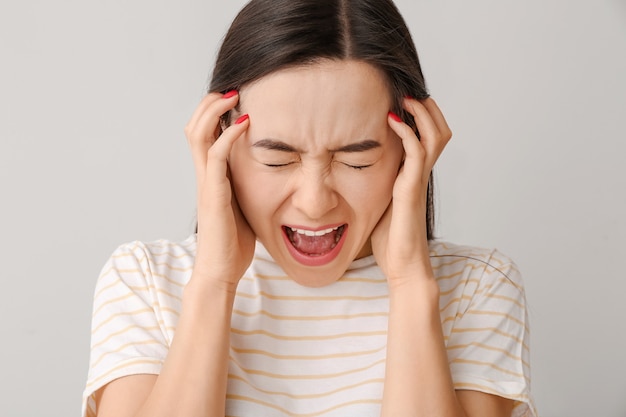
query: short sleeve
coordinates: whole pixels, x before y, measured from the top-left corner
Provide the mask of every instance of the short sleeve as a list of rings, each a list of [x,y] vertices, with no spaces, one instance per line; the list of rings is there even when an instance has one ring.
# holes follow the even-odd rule
[[[95,417],[94,393],[108,383],[120,377],[137,374],[158,374],[168,351],[168,337],[156,308],[159,304],[157,287],[151,281],[150,266],[147,253],[141,243],[137,242],[121,246],[115,251],[105,265],[98,279],[95,291],[92,320],[91,349],[88,379],[83,396],[82,413],[83,417]]]
[[[475,390],[515,400],[515,405],[512,417],[537,417],[530,392],[529,330],[525,295],[521,275],[516,265],[510,259],[495,251],[481,269],[482,274],[477,281],[477,285],[467,286],[471,293],[462,294],[470,300],[457,315],[447,343],[448,354],[453,381],[456,389]]]

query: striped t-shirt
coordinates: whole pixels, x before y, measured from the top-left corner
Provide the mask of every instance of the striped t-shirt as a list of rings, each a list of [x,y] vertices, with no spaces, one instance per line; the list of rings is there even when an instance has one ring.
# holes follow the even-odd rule
[[[262,245],[257,244],[254,260],[238,286],[232,321],[226,416],[372,417],[380,415],[384,379],[388,309],[387,281],[372,256],[354,261],[341,279],[330,285],[319,288],[304,287],[288,278]],[[515,400],[514,417],[536,417],[530,394],[529,335],[524,292],[520,275],[514,263],[499,252],[434,241],[430,245],[431,264],[441,289],[440,306],[442,325],[455,388],[482,391]],[[94,392],[116,378],[136,374],[158,374],[172,342],[181,308],[183,290],[191,275],[197,239],[193,236],[179,243],[162,240],[151,243],[134,242],[120,246],[106,264],[97,283],[94,302],[90,367],[83,403],[83,416],[95,416]]]

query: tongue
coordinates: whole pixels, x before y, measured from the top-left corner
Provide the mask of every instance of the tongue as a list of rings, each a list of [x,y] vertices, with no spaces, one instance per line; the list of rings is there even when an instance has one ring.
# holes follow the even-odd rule
[[[335,243],[337,231],[333,231],[322,236],[308,236],[294,232],[291,240],[295,248],[300,252],[311,255],[321,255],[326,253],[333,249],[336,245]]]

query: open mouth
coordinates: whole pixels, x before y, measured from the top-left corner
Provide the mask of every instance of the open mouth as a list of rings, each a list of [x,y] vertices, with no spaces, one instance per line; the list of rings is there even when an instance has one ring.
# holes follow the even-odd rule
[[[291,245],[298,253],[310,257],[321,257],[333,251],[340,242],[346,228],[345,224],[339,226],[318,230],[312,230],[296,228],[295,227],[283,226],[283,230]]]
[[[329,225],[324,228],[316,230],[306,229],[296,226],[282,226],[283,236],[287,249],[293,258],[299,263],[306,266],[317,267],[327,265],[338,257],[347,238],[347,234],[348,224],[341,225]]]

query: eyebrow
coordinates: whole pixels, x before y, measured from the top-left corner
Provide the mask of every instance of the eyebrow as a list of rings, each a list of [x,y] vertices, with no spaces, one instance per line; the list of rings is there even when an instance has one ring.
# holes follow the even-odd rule
[[[331,149],[330,152],[347,152],[345,153],[363,152],[381,147],[381,145],[378,141],[372,140],[366,140],[350,144],[335,149]],[[293,153],[300,153],[300,151],[292,146],[279,140],[269,139],[263,139],[254,143],[252,146],[258,148]]]

